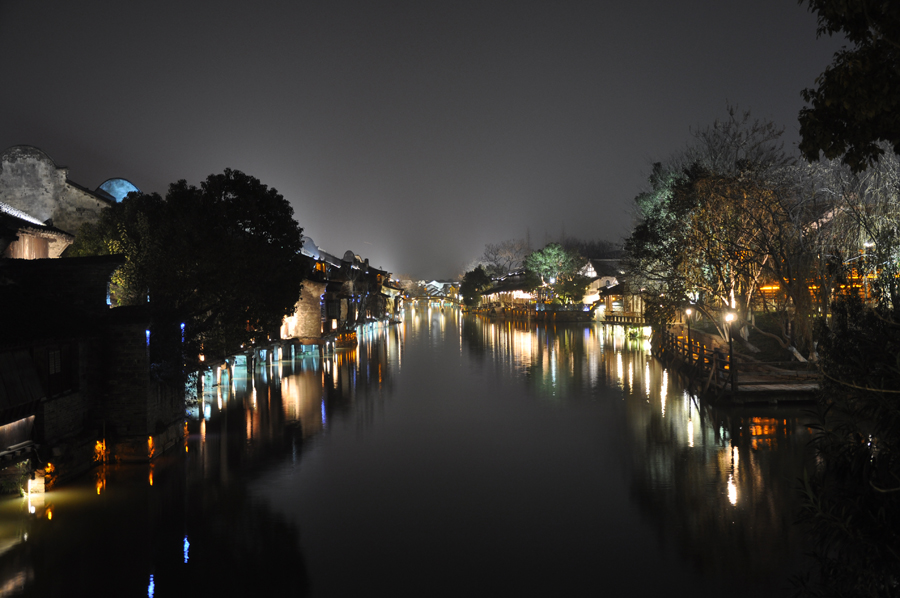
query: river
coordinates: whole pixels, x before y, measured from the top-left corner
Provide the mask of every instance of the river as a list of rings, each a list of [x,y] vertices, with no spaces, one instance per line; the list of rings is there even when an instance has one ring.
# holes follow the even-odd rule
[[[0,501],[0,596],[118,596],[253,595],[269,591],[281,596],[532,596],[776,596],[792,594],[789,577],[802,569],[803,537],[792,524],[796,507],[795,487],[805,461],[810,433],[801,408],[766,407],[716,410],[684,392],[676,375],[651,357],[645,341],[626,338],[621,326],[554,326],[483,320],[451,308],[409,308],[401,325],[360,329],[358,348],[324,358],[305,356],[205,389],[203,406],[190,419],[187,446],[148,465],[100,465],[78,482],[48,491],[41,499],[9,498]]]

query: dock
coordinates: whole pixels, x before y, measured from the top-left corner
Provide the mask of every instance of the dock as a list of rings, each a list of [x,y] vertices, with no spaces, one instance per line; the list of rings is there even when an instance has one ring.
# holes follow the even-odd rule
[[[734,404],[755,403],[812,402],[819,387],[820,374],[813,364],[798,362],[762,362],[733,354],[728,343],[718,337],[697,331],[692,332],[680,326],[672,326],[665,331],[655,332],[651,343],[653,355],[665,364],[678,370],[686,379],[689,388],[716,401],[726,401]]]

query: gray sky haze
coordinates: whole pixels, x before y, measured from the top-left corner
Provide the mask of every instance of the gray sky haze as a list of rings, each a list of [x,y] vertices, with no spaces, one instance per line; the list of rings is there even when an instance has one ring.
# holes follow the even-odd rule
[[[632,198],[642,189],[653,161],[662,161],[688,143],[690,131],[723,116],[728,102],[786,127],[787,146],[796,145],[801,89],[812,86],[838,46],[838,40],[817,40],[815,18],[793,0],[722,1],[540,2],[219,1],[91,2],[0,0],[0,40],[4,93],[0,95],[0,149],[17,144],[35,145],[66,167],[73,181],[93,189],[110,177],[126,177],[144,191],[164,193],[169,183],[182,179],[194,184],[229,167],[240,170],[279,190],[293,204],[297,221],[322,249],[341,256],[348,248],[387,270],[425,278],[451,278],[490,243],[529,235],[535,249],[565,233],[585,239],[621,240],[630,231]]]

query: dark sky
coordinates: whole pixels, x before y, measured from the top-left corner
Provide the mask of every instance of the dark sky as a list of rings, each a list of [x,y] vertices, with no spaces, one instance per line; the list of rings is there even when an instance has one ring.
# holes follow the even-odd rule
[[[788,146],[796,145],[801,88],[812,86],[839,43],[815,37],[815,18],[793,0],[572,2],[360,1],[142,1],[0,0],[0,149],[22,143],[42,148],[80,184],[93,189],[109,177],[126,177],[143,190],[164,193],[169,183],[182,178],[194,184],[228,167],[241,170],[278,189],[294,206],[296,219],[322,249],[340,255],[348,249],[395,273],[427,278],[453,277],[489,243],[529,235],[535,249],[562,235],[618,241],[630,232],[632,199],[642,189],[652,161],[664,160],[690,140],[690,130],[724,115],[727,101],[786,127]]]

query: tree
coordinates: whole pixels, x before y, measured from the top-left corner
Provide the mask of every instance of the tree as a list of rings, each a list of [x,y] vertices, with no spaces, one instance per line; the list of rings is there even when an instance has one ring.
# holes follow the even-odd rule
[[[301,283],[306,273],[298,254],[302,246],[302,230],[293,218],[293,208],[276,190],[239,171],[225,170],[223,174],[209,176],[198,189],[182,180],[171,185],[165,199],[156,194],[134,194],[103,212],[97,224],[85,226],[77,238],[71,254],[122,253],[127,263],[113,276],[117,287],[116,300],[119,305],[149,304],[154,323],[154,347],[168,347],[160,360],[191,364],[201,354],[224,356],[244,345],[277,333],[283,317],[290,314],[300,295]],[[172,356],[173,344],[165,342],[166,334],[185,322],[183,355]],[[182,336],[177,332],[178,347]]]
[[[859,172],[875,162],[885,149],[880,140],[888,142],[895,153],[900,153],[900,3],[881,0],[800,0],[818,17],[817,35],[842,33],[851,44],[851,48],[844,47],[834,55],[832,62],[816,80],[817,87],[802,91],[803,99],[811,105],[802,109],[799,116],[801,137],[800,150],[809,161],[818,160],[820,153],[829,159],[839,158],[855,172]]]
[[[582,256],[589,259],[617,259],[623,257],[623,249],[620,243],[616,243],[605,240],[599,239],[591,241],[586,241],[572,237],[568,237],[559,242],[565,249],[571,252],[577,253]]]
[[[477,307],[480,302],[482,293],[491,286],[492,282],[491,278],[480,265],[473,270],[468,272],[464,275],[460,285],[460,295],[462,296],[464,304],[468,307]]]
[[[579,274],[588,262],[577,253],[568,251],[557,243],[550,243],[540,250],[536,250],[527,256],[524,264],[527,271],[539,277],[542,285],[547,286],[557,295],[569,301],[582,298],[589,279]]]
[[[590,283],[590,279],[580,274],[577,274],[569,278],[565,278],[558,282],[554,287],[554,291],[567,303],[580,303],[583,299],[586,293],[587,288]]]
[[[790,232],[783,225],[789,221],[802,226],[791,210],[795,196],[791,174],[795,164],[784,152],[781,137],[783,130],[770,122],[751,119],[749,112],[739,113],[729,106],[727,118],[694,133],[694,142],[668,165],[655,164],[650,181],[651,189],[637,197],[638,223],[626,243],[630,268],[635,275],[635,282],[643,291],[647,312],[657,326],[671,321],[676,310],[691,302],[715,324],[723,336],[727,335],[721,312],[725,310],[737,313],[738,330],[745,333],[751,306],[757,297],[761,281],[772,272],[774,250],[781,247],[779,258],[790,254],[784,233]]]
[[[521,268],[529,250],[524,239],[512,239],[495,244],[487,244],[480,262],[487,274],[493,277],[502,277]]]
[[[813,596],[895,596],[900,579],[900,368],[896,357],[900,354],[900,308],[881,302],[874,306],[866,306],[857,294],[848,294],[835,303],[832,323],[822,330],[822,386],[818,432],[813,444],[820,467],[803,476],[801,518],[813,535],[818,574],[812,586],[806,588]]]
[[[816,469],[804,475],[801,488],[802,506],[800,514],[814,541],[817,575],[805,591],[812,596],[896,596],[900,575],[900,430],[900,308],[898,237],[900,233],[900,163],[896,154],[887,147],[876,164],[857,174],[836,160],[822,166],[822,187],[835,198],[829,210],[814,226],[820,230],[819,246],[832,256],[825,266],[838,281],[830,319],[818,320],[821,378],[817,431],[812,445],[816,454]]]

